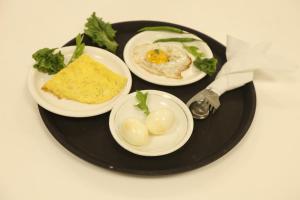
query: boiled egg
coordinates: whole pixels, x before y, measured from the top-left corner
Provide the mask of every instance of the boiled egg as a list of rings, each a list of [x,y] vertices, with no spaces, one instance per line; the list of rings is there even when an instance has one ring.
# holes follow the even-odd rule
[[[125,141],[132,145],[139,146],[145,145],[149,140],[149,136],[147,128],[142,122],[137,119],[133,118],[129,118],[125,120],[124,120],[122,124],[121,125],[120,132]]]
[[[145,124],[151,134],[156,135],[160,135],[166,133],[171,127],[173,123],[174,119],[174,115],[172,111],[166,108],[162,108],[152,112],[147,116]]]

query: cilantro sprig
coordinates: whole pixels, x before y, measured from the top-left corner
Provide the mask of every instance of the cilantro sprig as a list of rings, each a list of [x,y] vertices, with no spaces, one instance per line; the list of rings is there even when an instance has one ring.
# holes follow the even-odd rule
[[[147,101],[148,93],[146,92],[147,93],[143,93],[140,91],[136,91],[136,98],[138,102],[138,104],[134,105],[138,108],[146,114],[144,115],[149,115],[150,113],[149,109],[147,105]]]

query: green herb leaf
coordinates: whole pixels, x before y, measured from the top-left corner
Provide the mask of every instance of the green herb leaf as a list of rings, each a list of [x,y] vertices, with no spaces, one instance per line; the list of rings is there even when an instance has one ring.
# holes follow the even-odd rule
[[[86,44],[82,43],[84,35],[78,34],[76,38],[76,47],[68,64],[72,62],[80,56],[81,56],[84,50],[85,46],[85,45]]]
[[[184,31],[178,28],[169,26],[152,26],[150,27],[145,27],[141,29],[138,30],[138,32],[147,31],[162,31],[171,32],[180,33],[184,33]]]
[[[203,52],[199,52],[199,50],[198,52],[199,48],[195,46],[189,46],[183,45],[184,50],[185,49],[191,54],[195,57],[201,57],[201,58],[205,56]]]
[[[98,18],[95,13],[94,11],[93,14],[87,19],[87,23],[85,25],[85,31],[84,29],[85,34],[89,36],[93,41],[94,42],[101,47],[105,47],[108,50],[114,53],[115,53],[118,46],[117,42],[115,41],[116,31],[112,27],[110,23],[107,23],[102,20],[102,18]]]
[[[196,57],[195,61],[193,63],[198,69],[204,72],[210,76],[214,73],[216,72],[217,59],[213,58],[206,58]]]
[[[162,38],[164,39],[159,39],[154,41],[153,43],[164,42],[179,42],[183,43],[187,42],[200,41],[199,39],[191,38]]]
[[[58,54],[53,52],[57,49],[55,48],[51,49],[47,48],[43,48],[35,52],[32,56],[32,57],[36,62],[33,67],[37,69],[39,71],[50,74],[54,74],[58,72],[63,68],[65,67],[64,61],[64,57],[59,50]]]
[[[150,114],[149,109],[147,105],[147,99],[148,93],[143,93],[140,91],[136,91],[136,99],[137,99],[139,103],[136,105],[134,105],[145,113],[145,115],[149,115]]]

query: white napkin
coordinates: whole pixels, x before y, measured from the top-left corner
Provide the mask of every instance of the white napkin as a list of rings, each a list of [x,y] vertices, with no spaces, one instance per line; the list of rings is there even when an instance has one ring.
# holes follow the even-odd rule
[[[247,83],[252,81],[254,77],[254,72],[261,68],[266,68],[270,67],[270,63],[268,58],[266,54],[270,46],[270,43],[260,43],[256,45],[252,46],[238,39],[231,36],[227,36],[227,47],[226,52],[227,62],[223,66],[216,78],[207,88],[215,92],[219,95],[221,95],[225,92],[242,86]]]

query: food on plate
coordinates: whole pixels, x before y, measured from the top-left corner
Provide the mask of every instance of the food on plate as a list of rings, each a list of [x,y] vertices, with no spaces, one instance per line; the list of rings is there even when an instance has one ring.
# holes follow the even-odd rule
[[[155,40],[153,43],[164,42],[179,42],[184,43],[188,42],[201,41],[201,40],[193,38],[181,37],[177,37],[173,38],[164,38]]]
[[[143,44],[136,46],[133,50],[133,59],[136,64],[151,73],[162,76],[175,79],[181,79],[182,77],[181,72],[189,68],[192,61],[191,59],[183,49],[171,44],[156,44],[146,43],[148,44]]]
[[[103,47],[112,52],[115,53],[118,46],[118,44],[115,39],[116,34],[116,30],[113,29],[110,23],[104,22],[101,18],[97,17],[95,12],[93,12],[91,16],[87,19],[87,21],[85,25],[85,31],[84,29],[85,34],[89,36],[92,40],[94,42],[101,47]]]
[[[146,121],[146,126],[151,134],[156,135],[160,135],[166,133],[166,131],[170,129],[173,123],[174,119],[174,115],[172,111],[166,108],[162,108],[152,112],[147,116]]]
[[[172,111],[166,108],[159,109],[155,111],[151,112],[150,112],[148,107],[147,102],[148,93],[146,92],[144,93],[140,91],[136,91],[136,98],[139,103],[135,106],[142,110],[145,114],[147,116],[145,122],[149,132],[155,135],[159,135],[165,133],[171,126],[173,122],[174,118]]]
[[[59,51],[55,53],[56,49],[57,48],[48,49],[50,48],[42,48],[34,53],[32,56],[33,58],[36,62],[33,66],[35,68],[39,71],[44,73],[48,73],[50,75],[55,74],[65,67],[65,59],[63,54]],[[76,47],[70,60],[69,59],[69,63],[71,63],[83,53],[85,46],[84,42],[83,44],[82,42],[83,36],[81,38],[81,34],[78,34],[76,38]]]
[[[188,46],[184,45],[183,47],[191,54],[195,57],[195,60],[193,62],[194,66],[200,70],[204,72],[210,76],[214,74],[216,72],[217,60],[217,59],[213,57],[214,58],[205,58],[205,56],[201,51],[200,53],[198,47],[194,46]]]
[[[193,62],[194,66],[199,69],[199,70],[204,72],[210,76],[216,71],[217,59],[215,58],[205,58],[205,55],[201,52],[199,52],[199,48],[195,46],[188,46],[184,44],[183,43],[183,47],[188,53],[192,54],[195,58]],[[202,40],[194,38],[186,37],[171,37],[167,38],[163,38],[154,40],[153,43],[170,42],[186,43],[191,42],[199,41],[203,42]],[[163,27],[165,26],[159,27],[160,26],[156,27],[146,27],[138,31],[168,31],[178,33],[184,33],[183,31],[174,27]]]
[[[211,76],[216,72],[217,60],[216,58],[206,58],[196,57],[195,61],[193,62],[195,66],[196,67],[200,70],[204,72],[210,76]]]
[[[130,144],[137,146],[141,146],[146,144],[149,140],[149,136],[148,131],[145,125],[140,121],[134,118],[128,118],[122,123],[120,129],[120,133],[124,139],[124,140]]]
[[[36,62],[33,66],[35,68],[39,71],[44,73],[48,73],[50,75],[54,74],[58,72],[65,67],[63,54],[59,51],[56,54],[55,52],[56,48],[51,48],[53,49],[47,48],[42,48],[34,53],[32,56],[33,58]]]
[[[200,49],[198,47],[194,46],[188,46],[183,44],[183,48],[186,50],[195,57],[195,60],[193,62],[194,66],[199,69],[199,70],[204,72],[210,76],[216,72],[217,59],[213,57],[214,58],[205,58],[205,55],[201,52],[197,51]],[[183,43],[197,41],[202,41],[192,38],[162,38],[164,39],[159,39],[154,41],[153,43],[164,42],[178,42]]]
[[[104,22],[100,17],[99,19],[96,15],[94,11],[93,14],[87,19],[87,23],[85,24],[85,28],[84,33],[89,37],[100,47],[106,48],[108,50],[115,53],[118,46],[117,42],[115,41],[116,31],[112,28],[111,24]],[[42,48],[35,52],[32,56],[35,61],[34,67],[41,72],[47,73],[50,75],[55,74],[65,67],[64,55],[62,55],[60,51],[55,53],[56,48]],[[83,40],[84,35],[78,34],[76,38],[76,47],[71,58],[68,63],[72,62],[81,55],[82,55],[85,47]]]
[[[76,38],[76,47],[71,57],[71,58],[68,63],[70,63],[74,61],[76,59],[82,55],[85,48],[85,43],[82,42],[83,40],[84,35],[80,34],[78,34]]]
[[[152,26],[148,27],[145,27],[138,30],[138,32],[147,31],[163,31],[170,32],[181,33],[185,33],[184,31],[178,28],[170,26]]]
[[[134,105],[138,108],[143,111],[145,115],[149,115],[150,111],[149,113],[149,109],[147,105],[147,101],[148,93],[146,92],[147,93],[143,93],[140,91],[136,91],[136,99],[138,100],[138,104]]]
[[[199,48],[196,46],[191,46],[183,45],[183,47],[186,51],[187,49],[187,52],[191,54],[195,57],[205,57],[204,53],[199,51]]]
[[[63,98],[89,104],[96,104],[105,102],[111,99],[117,95],[126,86],[127,78],[120,75],[114,72],[109,69],[103,64],[98,62],[89,56],[83,53],[80,57],[56,74],[42,86],[42,89],[53,94],[59,98]]]

